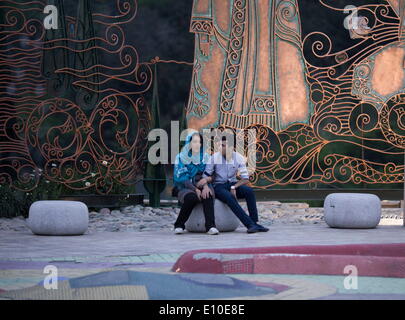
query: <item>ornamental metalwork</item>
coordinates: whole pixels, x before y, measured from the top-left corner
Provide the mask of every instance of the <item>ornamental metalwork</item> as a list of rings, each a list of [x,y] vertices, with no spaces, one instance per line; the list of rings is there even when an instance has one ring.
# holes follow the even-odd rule
[[[125,30],[136,16],[137,2],[132,0],[115,0],[113,12],[106,13],[103,6],[96,1],[77,0],[77,16],[66,16],[63,0],[43,1],[3,0],[0,4],[1,19],[0,26],[0,184],[7,184],[16,189],[29,191],[36,187],[41,175],[49,181],[63,184],[72,189],[82,190],[93,187],[100,194],[109,193],[114,183],[131,185],[142,172],[147,135],[149,130],[150,115],[143,94],[151,87],[151,70],[148,65],[140,63],[136,49],[126,39]],[[58,8],[58,29],[44,29],[44,7],[50,4]]]
[[[403,188],[404,177],[405,123],[405,53],[404,30],[404,0],[374,1],[319,0],[314,1],[296,0],[257,1],[251,0],[194,0],[190,31],[195,32],[195,50],[194,69],[187,112],[188,126],[197,129],[221,127],[233,130],[255,128],[257,132],[257,155],[247,155],[256,157],[256,167],[251,180],[255,187],[266,189],[287,187],[296,188],[302,187]]]

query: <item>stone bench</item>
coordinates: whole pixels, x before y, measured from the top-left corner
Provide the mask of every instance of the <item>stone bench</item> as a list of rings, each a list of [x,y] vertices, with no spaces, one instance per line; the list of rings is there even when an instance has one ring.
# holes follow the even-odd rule
[[[32,203],[29,210],[29,217],[27,223],[33,233],[39,235],[80,235],[85,233],[88,227],[89,217],[88,208],[83,202],[62,200],[42,200]]]
[[[214,206],[215,222],[217,229],[221,232],[228,232],[235,231],[238,227],[240,225],[240,221],[227,205],[221,201],[215,198],[214,202]],[[185,224],[186,230],[190,232],[206,232],[205,225],[205,218],[202,203],[198,203],[194,208],[189,218]]]
[[[325,198],[324,205],[324,219],[328,226],[335,228],[374,228],[379,224],[381,216],[381,201],[377,195],[365,193],[332,193]]]

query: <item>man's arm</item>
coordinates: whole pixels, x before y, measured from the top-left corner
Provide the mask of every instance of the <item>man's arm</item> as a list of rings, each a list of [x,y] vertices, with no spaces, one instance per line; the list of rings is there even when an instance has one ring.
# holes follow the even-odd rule
[[[242,179],[244,178],[241,179],[234,185],[235,187],[236,188],[242,185],[248,184],[250,181],[249,179]]]
[[[248,184],[250,182],[249,178],[249,174],[246,165],[246,161],[244,157],[240,154],[239,153],[237,159],[238,169],[240,173],[241,179],[234,185],[235,187],[236,188],[242,185]]]
[[[197,185],[200,187],[203,187],[207,185],[207,183],[211,183],[213,181],[213,177],[215,166],[214,158],[214,154],[212,154],[209,158],[205,167],[204,174],[203,172],[202,178]]]
[[[201,189],[202,188],[208,187],[208,183],[211,183],[213,181],[213,177],[212,176],[209,176],[205,177],[204,179],[204,177],[198,181],[197,186],[197,187]]]

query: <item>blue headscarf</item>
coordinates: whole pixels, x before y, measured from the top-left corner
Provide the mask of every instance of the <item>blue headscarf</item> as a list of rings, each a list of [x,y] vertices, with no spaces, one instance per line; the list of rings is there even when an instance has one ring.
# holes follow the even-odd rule
[[[205,166],[209,157],[209,154],[205,152],[202,140],[201,143],[200,151],[197,155],[193,155],[192,152],[190,143],[194,135],[199,133],[195,131],[187,135],[184,145],[180,153],[176,156],[173,177],[174,181],[174,185],[180,189],[184,188],[184,182],[188,180],[192,181],[197,173],[203,173],[205,169]]]

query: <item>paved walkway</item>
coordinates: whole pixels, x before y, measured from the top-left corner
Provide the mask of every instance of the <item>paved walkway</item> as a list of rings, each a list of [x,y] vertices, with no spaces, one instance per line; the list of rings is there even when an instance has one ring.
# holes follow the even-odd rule
[[[125,270],[125,279],[155,279],[165,276],[160,281],[182,286],[200,285],[199,289],[193,287],[192,292],[203,294],[214,293],[209,286],[216,281],[224,285],[230,279],[239,279],[238,287],[233,287],[232,295],[218,296],[228,298],[242,297],[249,299],[371,299],[375,298],[390,299],[405,299],[405,279],[366,277],[360,277],[358,290],[346,290],[343,285],[345,275],[340,276],[294,275],[257,275],[236,274],[231,276],[223,275],[219,278],[201,279],[186,279],[187,274],[177,274],[170,271],[171,267],[181,254],[191,249],[302,245],[320,244],[325,245],[359,243],[405,243],[405,228],[401,226],[379,226],[375,229],[353,230],[328,228],[325,223],[306,225],[273,225],[268,233],[247,234],[243,228],[231,233],[223,233],[217,236],[187,233],[182,235],[176,235],[168,231],[128,232],[98,232],[80,236],[58,237],[36,236],[26,231],[17,232],[5,231],[0,232],[0,290],[21,290],[16,292],[15,298],[31,298],[47,296],[31,290],[44,290],[42,286],[26,289],[39,284],[44,278],[43,268],[49,264],[57,266],[60,280],[65,291],[61,289],[58,296],[54,294],[51,298],[67,298],[73,289],[67,285],[67,280],[79,277],[90,277],[90,284],[95,273],[105,272],[97,276],[99,282],[102,275],[110,279],[122,279],[123,273],[113,273],[119,270]],[[152,285],[145,282],[128,288],[143,288],[140,292],[133,293],[130,297],[159,298]],[[103,296],[103,291],[93,295],[99,298],[125,298],[126,293],[116,292],[111,288],[109,296]],[[174,299],[186,299],[177,291],[171,291],[163,298]],[[76,297],[84,297],[79,295],[76,291]]]
[[[99,232],[78,236],[37,236],[28,231],[22,232],[0,232],[0,259],[39,258],[82,256],[114,256],[143,255],[159,253],[181,253],[194,249],[274,246],[322,244],[327,245],[357,243],[384,243],[405,242],[405,228],[401,226],[379,226],[375,229],[338,229],[330,228],[324,223],[312,225],[278,225],[274,227],[270,227],[270,231],[266,233],[247,234],[244,228],[239,228],[236,232],[222,233],[217,236],[195,233],[188,233],[181,235],[175,235],[170,231],[120,232]]]

